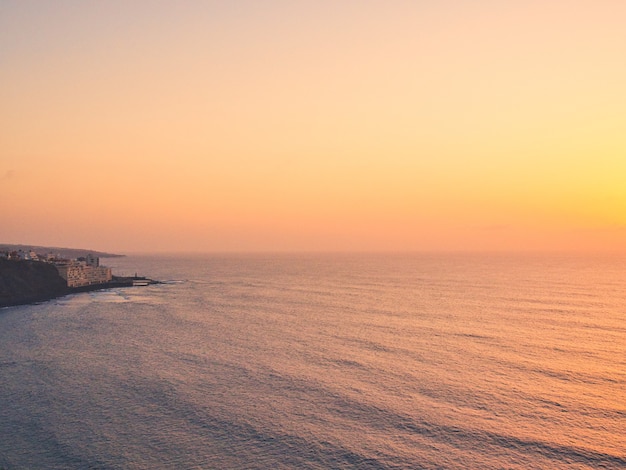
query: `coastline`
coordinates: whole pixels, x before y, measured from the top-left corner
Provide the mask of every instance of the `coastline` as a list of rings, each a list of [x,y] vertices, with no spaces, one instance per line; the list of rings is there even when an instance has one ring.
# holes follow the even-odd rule
[[[148,285],[160,284],[162,282],[142,277],[128,277],[130,278],[114,276],[114,280],[108,283],[96,284],[71,288],[68,287],[65,291],[52,294],[46,294],[34,296],[27,298],[16,299],[5,302],[0,301],[0,309],[25,305],[34,305],[46,302],[73,294],[103,290],[118,288],[141,287]],[[138,284],[134,281],[141,281],[141,284]]]
[[[108,289],[152,285],[161,282],[143,277],[112,276],[111,281],[68,288],[66,280],[61,277],[55,267],[46,263],[30,261],[10,261],[0,260],[0,308],[38,304],[71,294]]]

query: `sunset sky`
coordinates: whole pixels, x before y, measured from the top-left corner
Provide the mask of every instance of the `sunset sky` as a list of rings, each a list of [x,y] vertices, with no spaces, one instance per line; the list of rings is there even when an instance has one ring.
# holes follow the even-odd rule
[[[5,1],[0,2],[0,242],[79,247],[120,252],[151,251],[524,250],[626,250],[626,4],[623,0],[325,1]]]

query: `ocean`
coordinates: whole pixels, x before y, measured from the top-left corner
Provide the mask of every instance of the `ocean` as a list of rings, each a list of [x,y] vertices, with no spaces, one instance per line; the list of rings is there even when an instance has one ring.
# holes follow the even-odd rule
[[[134,256],[101,260],[118,274],[138,274],[165,281],[158,285],[77,294],[40,304],[0,309],[0,469],[565,469],[626,468],[626,258],[609,256],[470,254],[218,254],[175,256]]]

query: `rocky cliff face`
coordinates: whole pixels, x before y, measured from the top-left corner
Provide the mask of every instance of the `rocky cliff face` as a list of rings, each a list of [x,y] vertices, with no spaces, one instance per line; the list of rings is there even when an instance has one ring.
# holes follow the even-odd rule
[[[68,293],[66,282],[59,274],[56,268],[50,264],[32,261],[17,261],[0,259],[0,307],[43,301]]]

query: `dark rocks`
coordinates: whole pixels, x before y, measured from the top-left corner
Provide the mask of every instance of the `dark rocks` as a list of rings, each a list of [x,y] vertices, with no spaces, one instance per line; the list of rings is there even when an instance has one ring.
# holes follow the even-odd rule
[[[21,261],[0,259],[0,307],[31,303],[43,301],[66,294],[70,292],[65,280],[60,276],[56,268],[51,264],[34,261]]]

